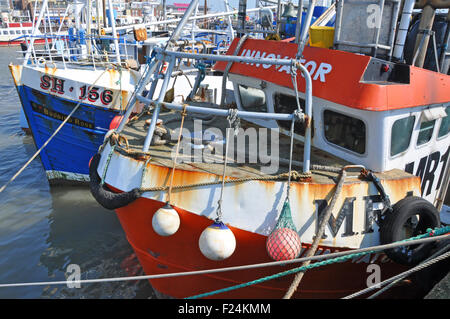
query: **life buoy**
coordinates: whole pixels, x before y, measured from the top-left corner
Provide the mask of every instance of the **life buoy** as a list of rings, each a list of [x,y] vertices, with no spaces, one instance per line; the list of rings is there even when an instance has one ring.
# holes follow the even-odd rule
[[[380,238],[381,244],[387,244],[399,241],[425,233],[428,228],[440,227],[440,222],[439,213],[435,207],[429,202],[421,197],[413,196],[409,196],[397,202],[393,207],[392,211],[387,214],[381,223],[380,234]],[[410,266],[418,264],[429,256],[433,243],[429,244],[425,244],[402,246],[386,250],[384,251],[390,259],[400,264]]]

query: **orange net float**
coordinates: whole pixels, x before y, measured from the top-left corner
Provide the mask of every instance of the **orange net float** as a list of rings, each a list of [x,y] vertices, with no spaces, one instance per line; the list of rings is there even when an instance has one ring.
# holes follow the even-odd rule
[[[300,238],[297,233],[293,230],[289,228],[280,228],[271,233],[266,242],[266,248],[269,255],[274,261],[291,260],[297,258],[300,253],[301,249],[301,243]]]
[[[110,123],[109,128],[109,130],[115,129],[119,127],[120,123],[122,120],[124,116],[122,115],[116,115],[112,120]]]
[[[289,201],[285,201],[284,205],[277,224],[272,232],[268,237],[266,241],[266,249],[269,256],[275,261],[290,260],[297,258],[300,254],[302,247],[300,237],[298,234],[292,221]]]

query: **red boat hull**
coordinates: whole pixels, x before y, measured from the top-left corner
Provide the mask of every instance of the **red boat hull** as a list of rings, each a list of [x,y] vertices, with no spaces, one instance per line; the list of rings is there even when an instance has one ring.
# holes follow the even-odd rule
[[[198,246],[198,240],[203,230],[210,225],[213,221],[199,215],[176,208],[179,213],[181,222],[179,230],[173,235],[168,237],[159,236],[152,228],[152,216],[164,203],[145,198],[139,198],[134,202],[116,211],[127,237],[147,275],[192,271],[268,262],[272,261],[268,256],[265,246],[266,236],[230,227],[236,238],[236,250],[231,257],[223,261],[211,261],[203,256]],[[367,287],[367,279],[371,272],[367,269],[368,261],[366,257],[366,261],[356,260],[334,264],[310,270],[306,273],[294,297],[299,298],[337,298],[342,297]],[[203,293],[232,286],[275,274],[299,266],[295,264],[284,267],[269,267],[201,275],[176,277],[149,280],[155,290],[165,295],[177,298],[184,298]],[[275,299],[282,298],[293,280],[294,274],[247,287],[211,296],[213,298],[270,298]],[[406,269],[389,261],[382,263],[381,259],[386,259],[384,255],[373,256],[376,263],[380,265],[382,281]],[[337,252],[335,248],[329,248],[331,252]],[[325,250],[329,247],[320,247]],[[309,244],[302,247],[308,248]]]
[[[17,41],[0,41],[0,46],[16,46],[20,45],[20,44],[25,42],[24,40],[21,40]],[[34,42],[34,44],[43,44],[45,43],[45,39],[36,39]],[[50,39],[46,40],[50,43],[52,42],[52,39]]]

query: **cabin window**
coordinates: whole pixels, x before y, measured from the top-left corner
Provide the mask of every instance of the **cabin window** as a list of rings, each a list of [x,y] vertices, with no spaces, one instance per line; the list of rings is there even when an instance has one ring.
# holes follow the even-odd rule
[[[276,113],[291,114],[298,108],[295,97],[291,95],[288,95],[280,93],[274,93],[274,109]],[[305,125],[302,123],[296,123],[294,127],[294,132],[304,137],[305,133]],[[280,127],[290,131],[291,127],[291,121],[276,121]],[[305,112],[305,100],[300,98],[299,97],[299,102],[302,112]],[[312,123],[312,128],[311,133],[313,138],[314,132],[314,123]]]
[[[20,30],[16,30],[16,34],[21,34],[21,31]]]
[[[256,88],[250,87],[243,85],[238,85],[239,93],[242,106],[246,111],[263,112],[267,112],[266,97],[264,91]]]
[[[414,126],[415,120],[415,116],[411,116],[409,117],[400,119],[394,122],[391,133],[391,156],[393,156],[403,152],[407,150],[410,144],[412,134]]]
[[[357,153],[360,154],[364,154],[366,146],[366,127],[363,121],[355,118],[332,111],[326,110],[324,113],[324,122],[325,138],[330,142],[334,144]]]
[[[431,120],[433,121],[422,121],[420,126],[419,133],[417,141],[417,146],[423,145],[424,144],[430,141],[433,134],[434,129],[436,120]]]
[[[450,107],[447,107],[446,110],[447,116],[443,118],[442,118],[438,134],[438,138],[447,135],[450,131]]]

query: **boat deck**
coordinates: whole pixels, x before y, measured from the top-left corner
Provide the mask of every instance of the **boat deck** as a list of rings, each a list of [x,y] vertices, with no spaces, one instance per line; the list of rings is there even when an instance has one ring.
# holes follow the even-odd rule
[[[280,133],[278,140],[273,140],[275,145],[271,146],[270,129],[265,130],[267,138],[261,138],[259,134],[259,126],[241,119],[240,126],[244,131],[234,138],[233,154],[229,150],[226,176],[233,178],[259,178],[270,175],[274,176],[289,172],[290,137]],[[184,122],[182,140],[180,144],[176,168],[181,170],[206,172],[220,176],[223,174],[223,154],[225,154],[225,144],[215,143],[209,143],[205,139],[195,138],[201,129],[206,136],[206,131],[216,130],[216,136],[222,135],[215,141],[221,141],[225,135],[225,131],[229,126],[227,119],[222,117],[216,117],[206,123],[202,120],[202,126],[195,124],[196,114],[188,114]],[[175,155],[181,120],[181,112],[162,109],[160,115],[161,124],[170,131],[171,141],[163,145],[151,145],[149,150],[150,162],[160,166],[172,168]],[[148,113],[141,116],[138,120],[129,122],[121,133],[127,140],[129,149],[135,152],[141,152],[152,115]],[[312,147],[311,152],[311,164],[338,168],[352,164],[333,155]],[[335,184],[339,173],[319,170],[312,170],[311,182],[316,183]],[[302,172],[303,151],[303,142],[294,139],[293,160],[292,169],[300,173]],[[382,179],[394,179],[410,177],[410,175],[400,170],[393,170],[376,174]],[[270,156],[272,151],[270,147],[277,147],[279,154],[274,153],[272,157],[261,160],[259,154],[256,163],[255,158],[260,146],[254,144],[259,144],[266,140],[266,153]],[[254,128],[258,141],[249,141],[249,128]],[[357,181],[357,174],[351,174],[348,181]],[[201,103],[205,106],[213,107],[211,104]],[[242,140],[246,141],[242,148]],[[215,152],[210,149],[215,146]],[[360,172],[357,168],[354,172]]]

